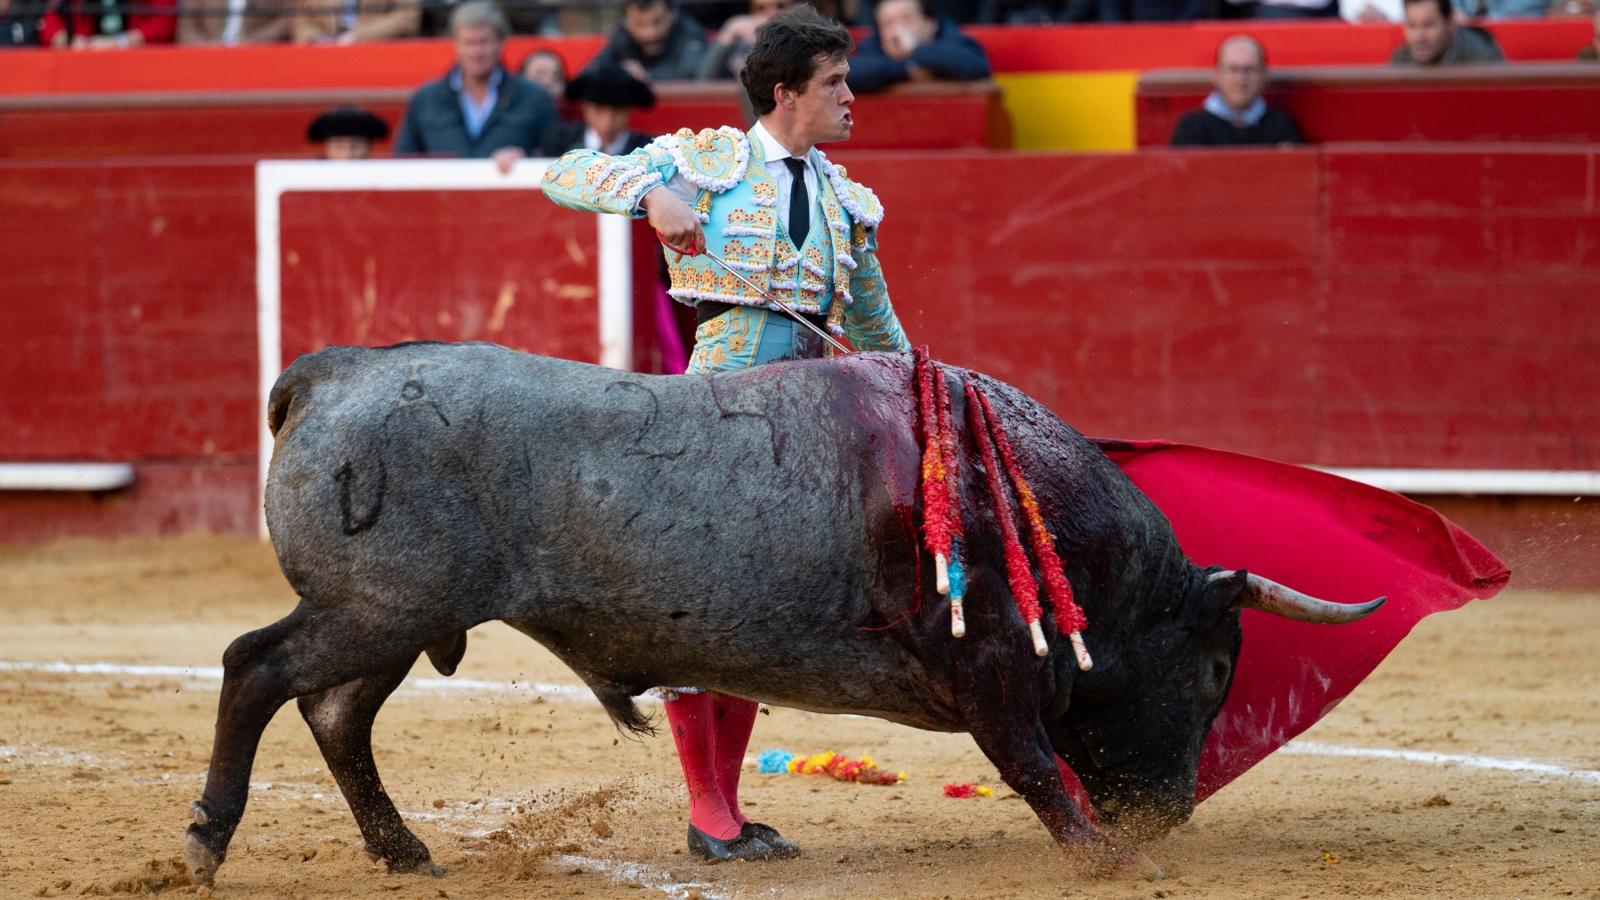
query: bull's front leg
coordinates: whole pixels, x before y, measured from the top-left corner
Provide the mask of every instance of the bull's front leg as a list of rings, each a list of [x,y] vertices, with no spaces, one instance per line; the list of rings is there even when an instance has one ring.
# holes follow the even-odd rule
[[[961,709],[975,742],[997,769],[1003,781],[1023,798],[1059,845],[1068,850],[1088,874],[1106,876],[1120,865],[1130,865],[1152,880],[1164,876],[1160,868],[1140,853],[1119,850],[1087,816],[1066,788],[1049,735],[1041,719],[1034,658],[1024,636],[1018,634],[1018,653],[980,653],[977,660],[956,666]]]
[[[1048,741],[1048,736],[1034,706],[1029,722],[1028,712],[1004,710],[972,711],[967,718],[974,741],[997,768],[1002,780],[1025,800],[1058,843],[1070,848],[1105,848],[1105,837],[1086,817],[1067,792]]]

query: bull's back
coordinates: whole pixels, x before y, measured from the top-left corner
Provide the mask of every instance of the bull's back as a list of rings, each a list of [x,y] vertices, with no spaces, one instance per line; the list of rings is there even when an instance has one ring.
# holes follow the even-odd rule
[[[883,493],[881,475],[896,475],[898,500],[909,510],[914,464],[894,473],[872,463],[871,443],[905,439],[903,421],[889,434],[859,392],[844,390],[831,366],[803,364],[711,377],[646,376],[518,353],[491,345],[415,344],[386,348],[330,348],[297,360],[280,378],[268,409],[276,441],[267,490],[267,519],[285,572],[307,600],[353,593],[382,605],[440,604],[460,618],[503,618],[510,599],[566,626],[636,626],[659,610],[663,594],[703,605],[701,623],[733,603],[782,605],[788,599],[750,586],[779,583],[810,602],[846,601],[857,588],[869,526],[864,501]],[[572,599],[606,597],[603,607]]]

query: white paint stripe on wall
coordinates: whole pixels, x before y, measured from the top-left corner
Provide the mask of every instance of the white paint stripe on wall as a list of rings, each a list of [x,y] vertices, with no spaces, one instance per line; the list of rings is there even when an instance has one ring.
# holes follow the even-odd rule
[[[1398,493],[1442,495],[1533,496],[1591,496],[1600,494],[1600,472],[1568,470],[1431,469],[1421,468],[1335,468],[1313,467],[1332,474]]]

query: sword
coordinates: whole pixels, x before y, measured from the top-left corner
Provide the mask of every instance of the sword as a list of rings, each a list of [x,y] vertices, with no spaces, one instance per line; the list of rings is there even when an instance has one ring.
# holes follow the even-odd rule
[[[841,354],[850,354],[850,349],[838,341],[788,304],[760,288],[721,258],[707,249],[700,252],[717,263],[751,290],[764,299],[786,313],[822,338],[825,342]],[[682,251],[668,244],[669,248],[684,256]]]

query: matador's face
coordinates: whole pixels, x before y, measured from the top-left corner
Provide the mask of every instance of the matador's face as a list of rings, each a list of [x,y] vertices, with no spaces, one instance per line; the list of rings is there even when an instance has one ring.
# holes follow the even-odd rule
[[[811,145],[842,141],[849,139],[853,123],[850,107],[855,98],[844,80],[850,68],[848,61],[843,55],[819,59],[817,66],[803,93],[795,95],[796,122],[805,141]]]

